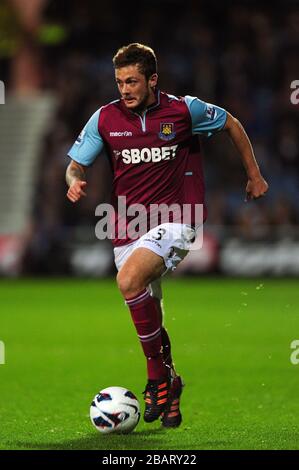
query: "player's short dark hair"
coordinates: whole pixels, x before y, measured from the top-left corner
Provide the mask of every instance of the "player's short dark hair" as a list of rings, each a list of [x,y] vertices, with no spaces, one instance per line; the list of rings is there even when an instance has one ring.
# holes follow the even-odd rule
[[[145,76],[147,80],[155,73],[157,73],[157,61],[156,56],[153,50],[149,47],[145,45],[138,43],[132,43],[119,49],[113,58],[113,63],[115,69],[131,65],[138,65],[139,71]]]

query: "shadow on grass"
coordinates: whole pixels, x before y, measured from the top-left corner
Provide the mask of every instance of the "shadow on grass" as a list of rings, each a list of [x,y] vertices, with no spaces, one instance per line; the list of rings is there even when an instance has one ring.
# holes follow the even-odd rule
[[[155,430],[148,430],[126,435],[126,434],[119,435],[115,434],[108,435],[94,434],[87,435],[82,438],[57,442],[33,441],[18,441],[10,442],[10,447],[14,447],[15,449],[46,450],[147,450],[158,449],[163,441],[159,436],[160,433],[165,434],[165,430],[161,429]]]

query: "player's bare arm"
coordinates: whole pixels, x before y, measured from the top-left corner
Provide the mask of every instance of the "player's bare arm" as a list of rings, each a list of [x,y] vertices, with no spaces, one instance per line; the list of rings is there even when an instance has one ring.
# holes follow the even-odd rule
[[[268,185],[262,176],[257,162],[255,158],[252,146],[248,137],[241,123],[229,113],[227,113],[227,118],[224,130],[228,132],[242,159],[248,178],[248,182],[246,187],[247,199],[253,199],[258,198],[264,195],[268,189]]]
[[[78,201],[82,196],[86,196],[86,194],[83,190],[87,184],[85,180],[85,171],[83,166],[72,160],[68,166],[66,172],[66,181],[69,187],[67,194],[69,200],[74,203]]]

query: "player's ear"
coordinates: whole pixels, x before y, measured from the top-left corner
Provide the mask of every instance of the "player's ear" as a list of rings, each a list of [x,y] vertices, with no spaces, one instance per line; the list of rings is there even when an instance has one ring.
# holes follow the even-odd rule
[[[157,72],[156,74],[155,72],[149,79],[149,84],[151,88],[153,88],[157,86],[158,76]]]

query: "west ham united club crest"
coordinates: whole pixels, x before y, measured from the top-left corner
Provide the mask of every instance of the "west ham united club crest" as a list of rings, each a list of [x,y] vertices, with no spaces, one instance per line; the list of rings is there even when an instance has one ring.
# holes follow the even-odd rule
[[[159,138],[166,141],[171,140],[175,137],[176,133],[174,131],[174,124],[172,123],[161,123],[160,126]]]

